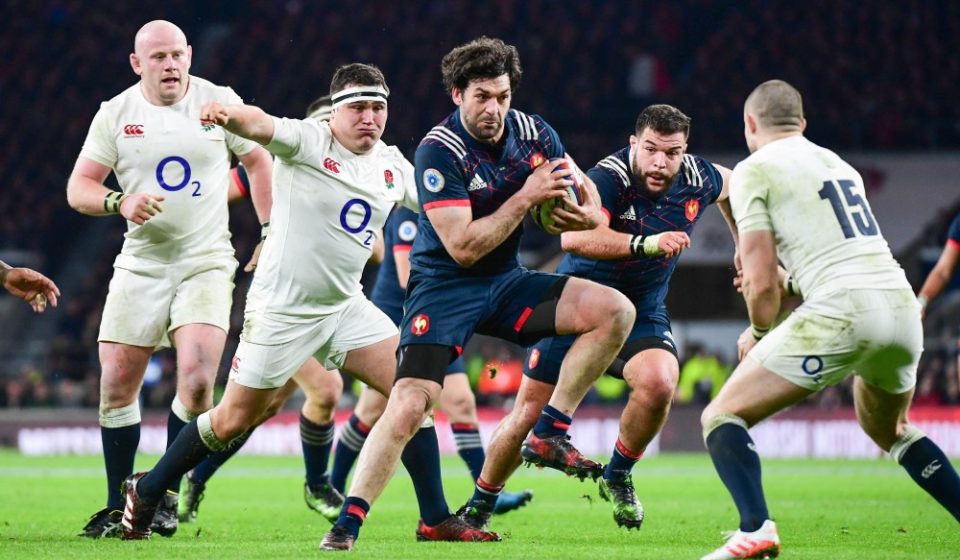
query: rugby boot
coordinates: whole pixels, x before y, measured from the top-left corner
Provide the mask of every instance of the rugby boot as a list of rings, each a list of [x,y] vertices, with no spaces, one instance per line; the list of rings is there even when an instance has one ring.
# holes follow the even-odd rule
[[[177,512],[179,521],[183,523],[191,523],[195,522],[197,518],[199,505],[203,499],[204,495],[205,485],[201,483],[194,482],[191,477],[192,471],[182,477],[179,493]]]
[[[549,467],[563,472],[569,476],[575,476],[581,480],[588,478],[595,480],[603,474],[603,465],[589,459],[583,455],[569,442],[570,436],[565,434],[550,436],[541,438],[531,433],[523,444],[521,450],[523,460],[538,467]]]
[[[644,510],[636,495],[631,475],[627,475],[623,478],[611,480],[601,477],[599,481],[599,491],[601,498],[608,502],[612,501],[614,505],[613,517],[619,527],[624,527],[628,530],[635,528],[639,530],[644,519]]]
[[[493,510],[493,515],[501,515],[520,508],[530,502],[534,496],[532,490],[524,490],[520,492],[503,492],[499,495]]]
[[[152,532],[160,535],[164,537],[170,537],[174,535],[178,528],[178,494],[173,494],[168,491],[161,500],[158,505],[150,527]]]
[[[725,544],[711,553],[702,557],[701,560],[763,559],[776,558],[781,551],[781,545],[775,523],[771,520],[766,520],[760,529],[752,532],[734,531]]]
[[[149,539],[151,535],[151,526],[158,503],[151,504],[143,501],[137,494],[136,487],[139,480],[145,476],[146,472],[132,474],[124,480],[121,489],[125,499],[122,521],[122,539],[127,540],[136,540]]]
[[[442,522],[432,527],[420,520],[416,532],[416,541],[443,541],[466,542],[493,542],[502,540],[500,535],[496,533],[474,528],[454,514]]]
[[[344,498],[342,494],[333,487],[328,481],[322,484],[314,486],[304,483],[304,498],[306,503],[309,508],[319,513],[331,523],[335,523],[338,518],[339,514],[344,502]]]
[[[83,529],[77,536],[92,538],[100,538],[119,537],[121,532],[121,523],[123,512],[120,510],[112,510],[108,507],[105,507],[92,515]]]
[[[474,529],[482,531],[486,529],[495,508],[490,508],[485,502],[470,500],[456,512],[455,516]]]
[[[352,550],[355,542],[355,536],[345,527],[338,525],[334,525],[328,533],[322,539],[319,546],[320,550],[337,551],[348,551]]]

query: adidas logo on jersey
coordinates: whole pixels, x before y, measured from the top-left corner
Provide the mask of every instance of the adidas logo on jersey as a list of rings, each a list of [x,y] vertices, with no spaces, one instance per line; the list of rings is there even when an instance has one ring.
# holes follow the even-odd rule
[[[636,219],[636,214],[633,206],[631,205],[626,212],[620,215],[620,219],[624,220],[628,220],[635,221]]]
[[[469,191],[474,191],[483,189],[487,187],[487,183],[480,178],[479,175],[475,174],[472,179],[467,189]]]

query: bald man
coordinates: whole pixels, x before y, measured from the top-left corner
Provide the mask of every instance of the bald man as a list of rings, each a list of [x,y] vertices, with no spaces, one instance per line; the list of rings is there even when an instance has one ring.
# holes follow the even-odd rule
[[[800,93],[785,81],[772,80],[759,85],[747,99],[744,110],[745,140],[752,155],[734,167],[730,185],[731,207],[738,231],[743,293],[751,324],[737,340],[741,363],[701,416],[705,443],[718,474],[732,496],[740,516],[740,525],[724,545],[701,559],[774,558],[781,552],[780,539],[764,498],[758,451],[747,430],[762,420],[855,373],[854,392],[857,417],[865,433],[906,470],[913,480],[960,522],[960,479],[941,449],[907,420],[923,341],[920,306],[903,271],[892,255],[869,206],[860,174],[836,154],[809,141],[802,135],[806,125]],[[799,292],[805,300],[785,321],[776,326],[782,292]],[[778,260],[792,276],[784,280],[778,268]]]
[[[120,215],[127,223],[124,246],[116,259],[98,337],[101,368],[101,399],[99,414],[107,479],[106,506],[91,517],[79,536],[95,538],[119,535],[123,504],[121,482],[131,474],[140,437],[139,391],[150,356],[157,347],[173,345],[177,350],[177,390],[168,419],[168,444],[183,426],[212,406],[212,389],[228,331],[236,260],[229,239],[227,204],[231,152],[244,164],[253,186],[254,205],[261,222],[269,220],[272,162],[268,151],[199,117],[201,108],[208,103],[237,104],[243,102],[234,91],[189,74],[192,50],[182,30],[168,21],[150,21],[137,32],[129,61],[140,81],[100,106],[67,184],[67,198],[71,207],[90,216]],[[168,537],[177,530],[177,481],[172,483],[154,520],[153,531]],[[116,191],[103,185],[112,170],[121,189]]]

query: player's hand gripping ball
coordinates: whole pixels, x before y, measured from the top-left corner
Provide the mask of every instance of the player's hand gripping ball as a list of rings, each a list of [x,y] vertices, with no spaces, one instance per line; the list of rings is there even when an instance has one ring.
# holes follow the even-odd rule
[[[564,197],[553,198],[534,206],[530,210],[534,223],[549,233],[555,233],[553,226],[554,222],[551,216],[554,207],[559,205],[563,207],[568,204],[582,205],[586,199],[585,182],[582,172],[576,164],[567,158],[553,158],[545,165],[552,165],[554,170],[559,169],[573,169],[574,173],[567,178],[574,183],[566,187],[566,193]]]

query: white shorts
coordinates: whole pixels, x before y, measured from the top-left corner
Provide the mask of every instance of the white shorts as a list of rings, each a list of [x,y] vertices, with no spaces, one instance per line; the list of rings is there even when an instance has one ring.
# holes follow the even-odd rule
[[[307,359],[313,356],[328,370],[341,369],[349,351],[373,345],[398,334],[397,328],[387,315],[375,306],[361,294],[353,297],[344,307],[309,324],[297,325],[299,333],[290,341],[275,345],[264,345],[245,341],[242,335],[230,370],[229,379],[246,387],[264,389],[282,387]],[[282,326],[283,333],[290,333],[291,326]]]
[[[804,303],[753,348],[748,355],[772,372],[797,385],[814,391],[840,382],[851,373],[861,376],[865,381],[892,394],[902,394],[915,386],[918,361],[922,352],[923,336],[919,305],[911,290],[853,290],[834,293],[822,300]]]
[[[113,342],[146,347],[169,346],[169,333],[182,326],[189,324],[209,324],[229,332],[233,287],[233,277],[238,263],[234,258],[217,258],[197,259],[171,265],[139,259],[130,267],[131,259],[125,257],[123,267],[115,263],[115,273],[110,282],[99,333],[98,341]]]

